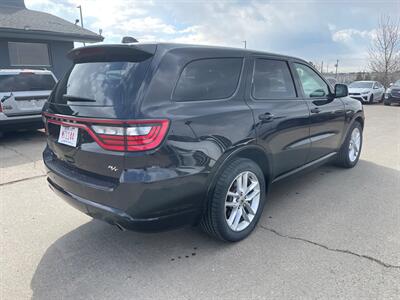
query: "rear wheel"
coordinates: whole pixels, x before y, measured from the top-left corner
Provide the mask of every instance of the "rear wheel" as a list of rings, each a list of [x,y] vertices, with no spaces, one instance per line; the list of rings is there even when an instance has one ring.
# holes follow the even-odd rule
[[[346,168],[350,168],[354,167],[357,163],[359,159],[361,151],[363,138],[362,135],[362,127],[360,123],[356,121],[352,126],[337,156],[336,163],[339,166]]]
[[[263,173],[259,166],[251,160],[240,158],[232,161],[224,168],[221,174],[218,178],[212,197],[209,199],[206,211],[201,222],[201,226],[205,232],[212,236],[224,241],[235,242],[246,238],[254,229],[262,213],[265,201],[265,181]]]

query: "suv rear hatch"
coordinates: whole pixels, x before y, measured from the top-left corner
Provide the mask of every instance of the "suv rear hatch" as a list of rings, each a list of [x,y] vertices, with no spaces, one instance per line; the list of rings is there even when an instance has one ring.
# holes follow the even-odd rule
[[[79,174],[84,174],[91,178],[114,181],[119,178],[124,168],[124,152],[129,151],[143,151],[159,143],[159,138],[169,125],[163,120],[135,120],[134,116],[145,81],[145,77],[157,46],[104,45],[75,49],[68,55],[74,62],[73,66],[63,79],[59,82],[49,98],[44,110],[44,114],[48,136],[48,145],[54,154],[63,174],[80,171]]]
[[[47,73],[31,71],[23,71],[14,74],[10,73],[0,74],[0,99],[3,112],[8,117],[25,115],[40,114],[42,110],[43,106],[47,99],[56,82],[54,78],[51,74]]]

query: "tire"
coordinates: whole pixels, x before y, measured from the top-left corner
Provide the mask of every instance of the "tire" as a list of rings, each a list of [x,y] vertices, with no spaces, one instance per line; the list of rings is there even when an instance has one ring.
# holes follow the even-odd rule
[[[390,106],[391,104],[391,102],[389,101],[384,100],[384,105],[386,106]]]
[[[230,242],[237,242],[249,236],[257,224],[262,213],[266,197],[266,186],[263,172],[255,162],[249,159],[239,158],[231,161],[225,166],[219,175],[213,192],[208,201],[205,212],[200,223],[203,230],[211,236],[220,240]],[[258,181],[259,186],[254,188],[244,195],[240,196],[240,189],[237,185],[239,180],[242,183],[240,175],[247,173],[247,181],[246,186],[251,187],[255,182],[255,177]],[[252,201],[246,202],[246,195],[249,197],[253,196]],[[238,225],[235,222],[240,209],[240,216],[238,216]],[[238,197],[229,195],[228,192],[231,194],[237,194]],[[228,224],[233,216],[231,225]],[[247,215],[248,221],[243,217]]]
[[[336,158],[336,165],[345,168],[353,168],[357,163],[359,159],[362,148],[363,138],[363,130],[360,122],[356,121],[352,126],[349,131],[346,138],[339,151]],[[355,131],[359,131],[359,144],[357,153],[355,155],[355,147],[350,148],[350,144],[354,145],[354,141],[352,138]],[[352,156],[351,152],[352,149],[354,151]]]
[[[374,102],[374,96],[372,93],[369,100],[369,104],[373,104]]]
[[[380,103],[382,103],[384,100],[384,95],[386,94],[382,94],[382,96],[379,102]]]

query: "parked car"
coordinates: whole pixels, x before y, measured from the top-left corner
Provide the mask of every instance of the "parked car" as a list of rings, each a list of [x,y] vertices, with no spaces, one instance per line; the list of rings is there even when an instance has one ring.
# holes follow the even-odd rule
[[[12,131],[20,129],[35,129],[44,128],[41,114],[43,106],[51,92],[56,82],[56,78],[51,71],[45,70],[11,69],[2,69],[0,72],[0,134],[6,131]]]
[[[393,84],[391,84],[389,88],[386,90],[385,94],[384,105],[390,105],[393,103],[400,103],[400,80],[398,80]]]
[[[350,168],[356,165],[361,152],[364,115],[361,103],[347,96],[347,86],[339,84],[334,89],[309,63],[297,58],[241,49],[173,44],[136,44],[132,45],[99,45],[75,49],[69,55],[75,64],[64,78],[59,81],[44,108],[48,138],[43,158],[48,171],[48,182],[52,190],[73,206],[92,217],[126,229],[145,231],[163,230],[187,224],[198,224],[211,235],[224,241],[238,241],[249,235],[256,225],[263,210],[270,184],[305,169],[334,159],[339,166]]]
[[[349,94],[353,99],[357,99],[363,103],[367,103],[371,104],[375,102],[383,102],[385,89],[383,85],[376,81],[355,81],[348,86],[349,90]]]

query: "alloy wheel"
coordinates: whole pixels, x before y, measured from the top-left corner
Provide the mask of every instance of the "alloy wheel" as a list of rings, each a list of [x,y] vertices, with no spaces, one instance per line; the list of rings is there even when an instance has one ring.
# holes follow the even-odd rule
[[[259,208],[260,200],[260,184],[257,177],[253,172],[246,171],[239,174],[232,182],[227,193],[225,200],[225,215],[226,221],[231,230],[236,231],[241,231],[248,227],[254,218]]]
[[[352,132],[351,135],[349,143],[349,159],[352,163],[353,162],[357,159],[360,149],[361,145],[361,134],[359,128],[355,127]]]

